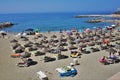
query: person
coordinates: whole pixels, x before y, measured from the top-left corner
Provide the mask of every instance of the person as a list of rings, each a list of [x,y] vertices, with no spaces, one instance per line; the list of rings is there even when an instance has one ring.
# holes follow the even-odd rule
[[[105,43],[108,47],[109,43],[109,40],[108,39],[104,39],[104,45]]]
[[[72,69],[74,67],[74,63],[70,63],[70,68]]]
[[[83,52],[83,48],[81,47],[78,49],[82,52]]]
[[[78,65],[79,63],[78,62],[78,58],[74,58],[73,61],[74,65]]]
[[[118,56],[120,56],[120,49],[118,52]]]
[[[117,58],[117,57],[114,52],[109,58],[113,59],[114,60],[118,59]]]
[[[103,64],[105,64],[105,65],[109,63],[106,57],[107,56],[103,56],[99,61],[100,62]]]
[[[48,34],[49,33],[52,31],[48,30]]]
[[[62,33],[62,29],[60,29],[60,33]]]
[[[1,35],[4,39],[6,34],[5,33],[1,33]]]

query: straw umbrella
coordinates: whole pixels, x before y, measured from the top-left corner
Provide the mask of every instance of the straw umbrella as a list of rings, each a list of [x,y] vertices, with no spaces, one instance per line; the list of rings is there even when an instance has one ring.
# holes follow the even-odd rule
[[[21,57],[26,58],[31,56],[31,53],[27,52],[23,52],[22,54],[21,52]]]
[[[30,47],[34,50],[37,50],[37,46],[36,45],[32,45],[32,47]]]
[[[11,45],[13,49],[15,49],[19,46],[21,45],[18,43],[12,43],[12,45]]]
[[[118,44],[117,43],[116,48],[120,50],[120,44]]]
[[[51,38],[57,38],[57,36],[56,35],[52,35]]]
[[[15,51],[17,53],[22,53],[24,51],[24,47],[20,46],[16,48]]]
[[[110,48],[105,51],[109,52],[109,55],[111,55],[111,53],[114,53],[118,51],[114,50],[116,49]]]
[[[24,47],[31,47],[32,45],[28,43],[26,43],[25,42]]]
[[[30,40],[26,37],[24,37],[23,39],[22,37],[22,41],[26,41],[25,42]]]
[[[14,39],[9,42],[14,43],[18,42],[18,40]]]
[[[34,42],[37,42],[35,41],[39,38],[35,36],[33,38]]]

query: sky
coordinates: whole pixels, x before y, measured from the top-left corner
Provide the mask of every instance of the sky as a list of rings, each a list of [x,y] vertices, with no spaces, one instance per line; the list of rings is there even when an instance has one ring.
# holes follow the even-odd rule
[[[38,13],[51,12],[113,12],[118,10],[116,9],[120,7],[120,0],[0,0],[0,13],[36,13],[40,12]]]

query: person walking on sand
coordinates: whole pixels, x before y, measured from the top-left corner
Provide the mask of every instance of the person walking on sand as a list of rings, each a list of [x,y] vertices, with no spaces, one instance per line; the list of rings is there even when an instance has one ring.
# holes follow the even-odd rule
[[[2,38],[5,38],[5,33],[1,33]]]

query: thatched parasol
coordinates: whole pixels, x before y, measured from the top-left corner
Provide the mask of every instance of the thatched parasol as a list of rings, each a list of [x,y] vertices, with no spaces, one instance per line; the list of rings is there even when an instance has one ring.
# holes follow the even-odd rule
[[[14,39],[9,42],[13,43],[18,42],[18,40]]]
[[[114,50],[116,49],[110,48],[105,51],[108,51],[110,53],[114,53],[118,51]]]

